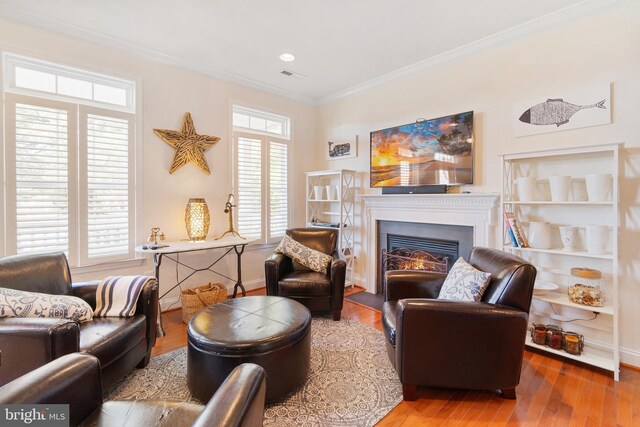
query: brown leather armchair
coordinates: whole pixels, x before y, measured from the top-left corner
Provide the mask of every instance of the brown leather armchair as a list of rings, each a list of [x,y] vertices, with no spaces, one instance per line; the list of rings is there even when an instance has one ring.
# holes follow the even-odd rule
[[[158,401],[150,400],[128,401],[111,401],[103,402],[101,389],[100,366],[98,359],[90,355],[79,353],[74,353],[59,358],[7,384],[0,389],[0,404],[69,404],[70,425],[101,426],[157,426],[180,427],[184,426],[255,427],[263,425],[266,377],[264,369],[254,364],[244,364],[235,368],[205,406],[181,401]]]
[[[5,384],[15,378],[63,355],[74,352],[85,352],[96,356],[100,361],[103,385],[106,389],[137,367],[143,367],[148,364],[156,338],[156,328],[158,313],[158,284],[154,279],[144,287],[137,303],[135,316],[127,318],[95,318],[91,321],[79,324],[71,320],[43,318],[0,318],[0,349],[2,360],[0,367],[0,385]],[[68,263],[64,253],[56,253],[12,256],[0,259],[0,287],[58,295],[73,295],[86,301],[95,310],[97,282],[72,283]]]
[[[398,374],[403,387],[404,400],[414,400],[416,396],[416,386],[422,386],[494,390],[500,389],[504,397],[515,398],[515,388],[519,383],[528,318],[536,272],[535,267],[517,256],[494,249],[475,247],[470,254],[469,263],[478,269],[493,274],[480,302],[460,302],[436,299],[447,275],[420,271],[388,271],[385,277],[386,291],[382,323],[388,355]]]
[[[274,254],[265,261],[265,275],[267,295],[287,297],[300,302],[312,311],[332,311],[334,321],[340,320],[343,303],[346,268],[346,262],[339,258],[337,246],[338,231],[332,229],[310,228],[293,228],[286,231],[287,236],[308,247],[334,257],[326,274],[315,272],[281,254]]]

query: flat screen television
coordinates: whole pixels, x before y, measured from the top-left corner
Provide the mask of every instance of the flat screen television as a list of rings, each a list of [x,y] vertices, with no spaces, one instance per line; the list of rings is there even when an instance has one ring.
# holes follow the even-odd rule
[[[433,119],[418,121],[413,123],[370,132],[370,187],[401,187],[446,186],[473,184],[473,111]]]

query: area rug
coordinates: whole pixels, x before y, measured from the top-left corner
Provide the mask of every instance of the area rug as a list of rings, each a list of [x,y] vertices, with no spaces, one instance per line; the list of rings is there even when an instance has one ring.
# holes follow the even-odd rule
[[[323,317],[312,319],[312,330],[311,371],[305,384],[282,401],[268,406],[265,410],[264,426],[319,426],[326,427],[339,426],[343,427],[373,426],[402,400],[401,385],[385,351],[382,332],[347,318],[337,322]],[[146,368],[135,371],[116,385],[106,396],[106,400],[167,399],[194,401],[186,385],[186,347],[154,358]]]

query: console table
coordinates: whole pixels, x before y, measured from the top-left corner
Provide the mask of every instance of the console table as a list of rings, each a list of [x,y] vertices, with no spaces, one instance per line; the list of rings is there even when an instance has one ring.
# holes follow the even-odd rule
[[[185,241],[163,242],[155,249],[151,249],[151,245],[140,245],[135,248],[136,253],[152,254],[155,270],[155,276],[160,284],[160,267],[164,256],[179,265],[187,268],[192,271],[181,279],[173,286],[159,297],[159,300],[179,286],[196,273],[202,271],[210,271],[229,280],[233,281],[234,279],[214,269],[215,265],[233,251],[237,257],[237,276],[233,291],[233,298],[235,298],[239,288],[243,296],[247,295],[245,289],[242,283],[241,270],[241,259],[246,245],[256,241],[237,237],[226,237],[218,240],[196,241]],[[196,268],[187,264],[180,260],[180,254],[192,252],[211,250],[213,249],[225,249],[224,253],[217,256],[210,265],[204,268]],[[159,327],[163,336],[164,331],[160,322]]]

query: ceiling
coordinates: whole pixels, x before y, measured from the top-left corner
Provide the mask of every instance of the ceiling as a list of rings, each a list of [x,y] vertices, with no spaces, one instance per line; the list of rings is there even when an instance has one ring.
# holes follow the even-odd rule
[[[311,103],[325,102],[419,70],[442,61],[565,23],[615,6],[620,0],[392,0],[154,0],[0,0],[0,16],[114,47],[145,57]],[[296,54],[295,62],[284,63],[277,57],[284,52]],[[287,77],[280,73],[284,69],[298,73],[299,77]]]

